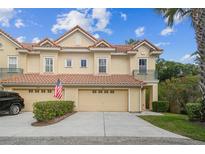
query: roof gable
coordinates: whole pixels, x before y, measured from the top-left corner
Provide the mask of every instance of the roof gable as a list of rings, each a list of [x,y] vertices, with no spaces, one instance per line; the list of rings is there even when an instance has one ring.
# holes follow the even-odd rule
[[[132,50],[136,50],[138,48],[143,45],[145,45],[152,49],[153,50],[161,51],[162,49],[159,48],[154,45],[150,42],[146,40],[142,40],[144,41],[140,41],[133,45],[133,46]]]
[[[79,26],[78,25],[76,26],[60,37],[54,42],[57,44],[58,44],[63,41],[74,33],[76,32],[80,32],[82,34],[87,38],[93,42],[94,43],[96,43],[98,40],[94,37]]]
[[[17,47],[22,48],[23,48],[22,44],[15,39],[13,38],[8,34],[0,29],[0,35],[4,36],[4,37],[17,46]]]
[[[95,47],[106,48],[113,48],[113,46],[104,40],[101,40],[97,42],[91,47]]]
[[[45,38],[45,39],[41,41],[37,44],[36,45],[36,46],[45,47],[57,47],[57,46],[54,42],[47,38]]]

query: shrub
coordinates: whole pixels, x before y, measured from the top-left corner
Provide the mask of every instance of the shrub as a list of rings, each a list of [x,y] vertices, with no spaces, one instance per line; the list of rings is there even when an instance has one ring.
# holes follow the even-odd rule
[[[169,108],[169,102],[167,101],[156,101],[152,102],[152,108],[154,109],[151,109],[155,112],[167,112]]]
[[[187,103],[186,106],[186,110],[190,121],[191,120],[199,120],[200,118],[201,103]]]
[[[54,119],[56,117],[58,117],[66,114],[67,113],[72,112],[74,107],[74,102],[72,101],[40,101],[42,102],[38,102],[34,103],[33,108],[34,118],[38,121],[46,121]]]

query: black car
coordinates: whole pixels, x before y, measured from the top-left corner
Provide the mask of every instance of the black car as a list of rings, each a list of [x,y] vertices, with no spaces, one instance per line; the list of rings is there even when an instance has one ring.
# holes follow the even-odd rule
[[[15,92],[5,91],[0,91],[0,112],[3,111],[9,111],[9,114],[14,115],[18,114],[21,110],[22,109],[24,108],[24,100],[19,94]]]

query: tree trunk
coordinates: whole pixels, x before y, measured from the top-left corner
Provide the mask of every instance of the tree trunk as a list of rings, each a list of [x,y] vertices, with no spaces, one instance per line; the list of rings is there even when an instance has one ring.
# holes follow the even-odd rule
[[[201,119],[203,121],[205,121],[205,9],[199,8],[201,9],[192,9],[192,20],[193,24],[196,34],[197,47],[199,59],[200,73],[200,84],[199,82],[201,92],[202,94],[202,102]]]

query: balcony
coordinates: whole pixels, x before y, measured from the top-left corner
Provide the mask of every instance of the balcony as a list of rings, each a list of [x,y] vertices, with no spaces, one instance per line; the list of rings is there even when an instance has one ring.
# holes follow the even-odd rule
[[[144,71],[138,70],[133,70],[133,76],[137,78],[136,79],[144,81],[157,81],[158,79],[158,72],[155,70],[142,70]]]
[[[3,79],[17,75],[23,74],[23,69],[19,68],[0,68],[0,79]]]

